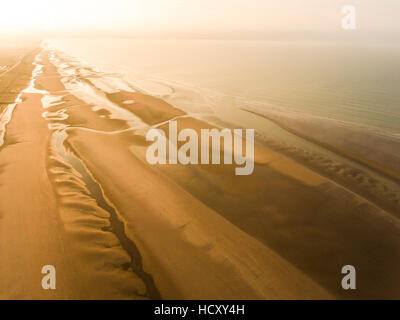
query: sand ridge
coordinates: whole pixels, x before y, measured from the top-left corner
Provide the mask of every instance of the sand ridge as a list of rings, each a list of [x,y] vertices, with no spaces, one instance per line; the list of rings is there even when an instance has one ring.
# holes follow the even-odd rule
[[[12,276],[2,277],[0,298],[46,298],[69,299],[107,298],[136,299],[150,298],[217,299],[283,299],[378,298],[399,296],[397,270],[400,264],[399,249],[399,226],[394,217],[364,198],[333,182],[292,159],[261,144],[256,145],[254,175],[235,177],[233,165],[164,165],[150,166],[145,159],[146,146],[145,131],[152,127],[166,128],[168,120],[175,119],[179,127],[198,129],[215,127],[180,110],[157,97],[153,97],[138,90],[130,90],[129,85],[116,89],[96,70],[82,66],[54,51],[43,50],[33,62],[42,70],[36,76],[33,89],[23,94],[23,102],[18,104],[5,134],[6,145],[0,151],[0,274],[9,275],[16,270]],[[357,278],[364,284],[355,292],[345,292],[340,288],[341,266],[350,262],[362,266]],[[40,265],[56,264],[59,279],[57,291],[43,291],[40,286]],[[89,88],[93,96],[87,99],[82,88]]]

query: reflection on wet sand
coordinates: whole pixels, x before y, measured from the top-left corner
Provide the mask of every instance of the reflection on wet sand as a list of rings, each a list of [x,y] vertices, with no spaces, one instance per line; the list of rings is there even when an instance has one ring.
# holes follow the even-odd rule
[[[6,166],[0,180],[5,179],[17,198],[28,188],[35,191],[28,200],[29,207],[35,207],[34,215],[25,216],[29,210],[17,207],[18,201],[7,201],[4,190],[0,190],[0,212],[6,212],[5,220],[0,222],[0,246],[8,240],[16,244],[20,256],[29,260],[24,237],[20,239],[3,230],[6,223],[23,230],[17,219],[29,221],[32,234],[34,261],[39,265],[44,260],[56,260],[62,276],[60,286],[66,288],[53,294],[32,290],[32,298],[183,298],[226,299],[391,298],[400,296],[397,271],[400,265],[398,216],[356,188],[359,172],[353,181],[336,178],[362,165],[293,134],[259,115],[241,110],[219,110],[205,114],[183,110],[168,102],[168,98],[151,95],[115,74],[104,74],[97,69],[54,50],[43,50],[34,61],[33,77],[27,89],[22,92],[23,103],[16,105],[12,118],[8,115],[7,130],[2,130],[6,142],[14,136],[21,141],[20,145],[1,150]],[[148,143],[145,138],[148,128],[167,129],[170,120],[176,120],[180,129],[189,128],[199,131],[204,128],[235,125],[240,119],[242,126],[254,126],[259,139],[255,147],[255,170],[253,176],[235,176],[233,165],[164,165],[150,166],[144,158]],[[343,291],[340,286],[342,265],[358,265],[358,291]],[[365,177],[377,179],[386,192],[398,195],[398,184],[362,167]],[[330,176],[307,160],[313,157],[313,152],[321,157],[319,162],[334,161],[340,169]],[[2,274],[22,267],[12,259],[0,267]],[[49,234],[39,233],[36,214]],[[19,190],[18,186],[26,179],[30,179],[28,184]],[[51,238],[44,252],[39,249]],[[10,294],[0,289],[0,298]],[[34,287],[34,276],[26,285]],[[20,289],[16,280],[15,297]],[[39,179],[40,183],[35,189],[32,184]],[[379,194],[379,200],[386,203],[385,197]],[[20,157],[28,157],[32,160],[28,163]]]

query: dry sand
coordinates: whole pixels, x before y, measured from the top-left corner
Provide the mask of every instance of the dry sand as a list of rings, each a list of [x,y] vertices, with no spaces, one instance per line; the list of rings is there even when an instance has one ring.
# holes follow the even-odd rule
[[[318,174],[284,155],[258,144],[255,153],[256,166],[253,176],[234,176],[234,165],[177,165],[151,166],[145,161],[146,142],[143,136],[143,128],[130,128],[130,122],[112,116],[108,108],[87,101],[66,87],[67,77],[61,77],[50,52],[42,51],[36,63],[45,67],[36,77],[33,88],[45,91],[29,90],[21,95],[24,101],[18,104],[5,133],[5,144],[0,147],[0,298],[35,299],[95,299],[99,298],[124,299],[158,298],[171,299],[266,299],[399,298],[400,237],[398,219],[366,199]],[[104,98],[138,117],[144,125],[153,125],[176,118],[180,128],[211,128],[209,124],[193,118],[162,100],[139,92],[120,91],[115,93],[103,93]],[[351,264],[358,266],[358,291],[341,290],[341,266]],[[41,289],[41,266],[52,264],[57,268],[57,289],[48,291]],[[31,73],[33,58],[30,54],[20,72]],[[93,85],[88,76],[82,83]],[[76,68],[74,81],[81,79]]]

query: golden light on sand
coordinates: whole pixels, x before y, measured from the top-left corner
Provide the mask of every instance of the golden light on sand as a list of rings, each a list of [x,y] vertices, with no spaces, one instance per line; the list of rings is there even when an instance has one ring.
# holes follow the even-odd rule
[[[363,28],[366,17],[377,16],[369,21],[369,28],[384,17],[372,5],[383,0],[354,0],[353,18],[343,23],[338,0],[210,0],[0,0],[0,299],[32,300],[144,300],[220,300],[400,299],[400,107],[400,49],[395,21],[387,23],[387,31],[368,37],[352,28]],[[227,305],[201,304],[198,315],[244,315],[244,303]],[[160,306],[153,315],[186,315],[189,308]],[[386,12],[399,12],[394,4],[396,0],[387,0]]]

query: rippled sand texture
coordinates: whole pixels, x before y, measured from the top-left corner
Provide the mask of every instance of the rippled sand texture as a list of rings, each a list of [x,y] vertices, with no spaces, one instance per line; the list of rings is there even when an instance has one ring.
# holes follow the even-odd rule
[[[276,146],[256,145],[254,174],[250,176],[235,176],[232,165],[179,165],[149,166],[145,159],[146,146],[145,133],[151,127],[167,128],[169,119],[177,119],[179,128],[201,129],[214,127],[196,115],[187,113],[122,81],[117,75],[104,74],[71,58],[49,50],[29,54],[18,70],[20,74],[32,74],[32,82],[28,76],[11,116],[2,112],[4,143],[0,148],[0,298],[71,299],[119,298],[124,299],[184,298],[219,299],[399,298],[400,239],[398,217],[364,195],[309,169]],[[57,268],[57,290],[47,292],[41,288],[41,266],[52,264]],[[351,264],[357,267],[357,291],[341,290],[341,266]]]

